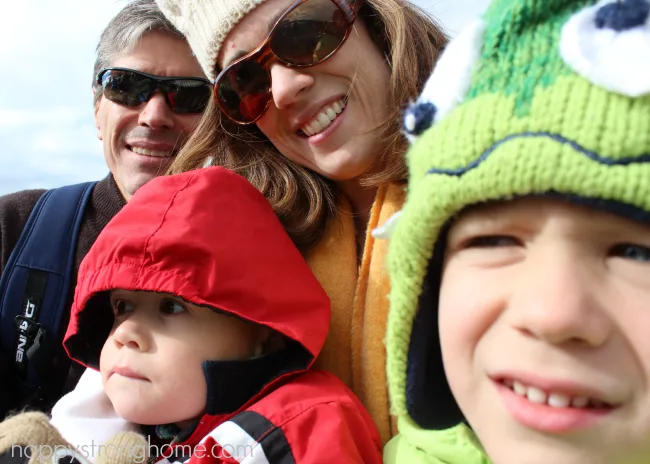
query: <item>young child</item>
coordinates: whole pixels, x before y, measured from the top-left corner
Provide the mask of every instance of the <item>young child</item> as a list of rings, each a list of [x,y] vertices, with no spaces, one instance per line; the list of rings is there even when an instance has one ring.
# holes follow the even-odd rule
[[[329,323],[329,300],[262,194],[243,178],[223,168],[213,167],[174,176],[156,178],[140,190],[101,234],[81,266],[71,321],[63,344],[72,359],[101,372],[104,389],[118,415],[132,423],[150,426],[154,437],[172,445],[148,450],[153,458],[207,463],[381,463],[380,437],[369,415],[343,383],[329,373],[308,370],[324,343]]]
[[[389,261],[392,290],[387,340],[389,381],[393,411],[399,416],[399,435],[384,448],[384,463],[507,464],[635,464],[650,463],[650,3],[646,0],[609,0],[597,3],[585,0],[495,0],[481,21],[477,21],[448,47],[419,102],[409,110],[404,123],[416,141],[409,154],[410,177],[407,202],[391,234]]]

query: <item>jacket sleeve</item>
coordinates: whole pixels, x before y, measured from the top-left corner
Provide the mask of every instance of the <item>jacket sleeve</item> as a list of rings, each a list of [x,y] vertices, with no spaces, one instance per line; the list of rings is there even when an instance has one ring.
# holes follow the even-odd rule
[[[344,400],[327,403],[316,404],[282,424],[274,424],[261,414],[253,411],[246,411],[221,424],[196,447],[189,464],[235,464],[249,461],[261,464],[329,464],[336,462],[351,464],[381,464],[381,444],[379,435],[367,412],[354,403]]]
[[[45,191],[41,190],[30,190],[6,195],[0,197],[0,278],[3,273],[8,260],[36,203]],[[21,406],[17,403],[14,388],[10,354],[0,348],[0,420],[5,417],[7,412]]]
[[[296,464],[323,464],[337,462],[355,464],[378,464],[382,462],[381,440],[377,429],[368,412],[357,403],[348,399],[329,403],[319,404],[309,409],[289,423],[282,427],[288,443],[292,451]]]

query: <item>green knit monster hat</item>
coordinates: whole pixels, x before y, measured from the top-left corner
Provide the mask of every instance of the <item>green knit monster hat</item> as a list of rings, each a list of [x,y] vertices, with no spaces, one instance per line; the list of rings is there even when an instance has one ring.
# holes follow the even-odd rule
[[[445,228],[454,215],[470,205],[525,196],[553,195],[643,221],[650,221],[650,0],[607,0],[597,4],[588,0],[495,0],[482,19],[472,24],[448,46],[419,100],[406,112],[405,127],[414,144],[408,155],[410,177],[406,204],[393,228],[388,258],[391,286],[387,341],[387,368],[393,413],[409,416],[420,427],[432,429],[448,428],[464,420],[444,376],[437,325],[438,296]]]

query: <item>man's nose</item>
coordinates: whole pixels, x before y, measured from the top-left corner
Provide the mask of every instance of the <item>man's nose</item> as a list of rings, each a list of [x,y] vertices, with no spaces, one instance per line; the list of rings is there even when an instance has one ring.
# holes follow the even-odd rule
[[[144,103],[139,116],[139,124],[156,130],[167,129],[174,129],[175,125],[174,113],[169,106],[165,97],[160,91],[156,91],[148,101]]]

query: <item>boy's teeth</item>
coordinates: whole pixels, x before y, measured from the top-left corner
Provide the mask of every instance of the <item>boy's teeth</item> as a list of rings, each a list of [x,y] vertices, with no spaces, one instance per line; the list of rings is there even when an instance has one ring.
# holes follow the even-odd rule
[[[569,407],[578,408],[584,408],[591,407],[599,409],[604,408],[608,406],[605,402],[598,400],[582,396],[574,397],[570,397],[562,393],[548,393],[536,387],[528,387],[518,381],[504,380],[504,385],[508,387],[518,395],[527,398],[531,403],[538,404],[544,404],[556,408],[565,408]]]
[[[513,389],[515,392],[516,393],[521,396],[525,396],[527,390],[525,386],[519,382],[515,381],[513,384]]]
[[[345,100],[341,100],[336,102],[335,102],[325,108],[310,122],[302,127],[301,131],[309,137],[321,132],[330,125],[333,120],[336,119],[337,115],[341,113],[345,107]]]
[[[578,408],[582,408],[586,407],[589,403],[589,398],[585,397],[576,397],[571,400],[571,406],[574,407]]]
[[[545,392],[535,387],[528,387],[526,395],[529,401],[538,404],[543,404],[547,402],[547,396]]]
[[[559,408],[567,408],[571,403],[571,398],[565,395],[557,393],[553,393],[548,396],[548,405],[552,407]]]

